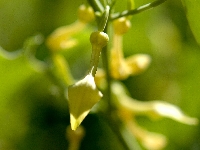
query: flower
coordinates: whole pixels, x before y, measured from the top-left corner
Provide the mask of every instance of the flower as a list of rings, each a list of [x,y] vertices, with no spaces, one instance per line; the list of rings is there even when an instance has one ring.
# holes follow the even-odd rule
[[[91,34],[90,38],[90,42],[92,46],[92,52],[90,64],[91,66],[89,74],[83,79],[77,82],[73,85],[68,87],[68,97],[70,113],[70,118],[71,126],[72,130],[76,130],[76,129],[87,115],[94,105],[100,100],[103,95],[102,94],[97,88],[94,79],[96,72],[98,64],[101,51],[103,47],[107,45],[109,38],[107,34],[103,32],[97,31]]]
[[[103,96],[101,92],[98,90],[94,81],[94,78],[90,72],[85,78],[77,82],[73,85],[68,87],[68,98],[70,113],[70,118],[71,126],[72,130],[76,130],[76,128],[80,125],[83,120],[88,114],[89,112],[92,108],[101,98]]]
[[[125,18],[121,18],[113,22],[114,29],[113,44],[111,50],[111,74],[113,78],[118,79],[125,79],[131,75],[135,75],[140,73],[147,69],[151,61],[151,59],[149,55],[145,54],[139,54],[131,56],[127,58],[124,58],[123,49],[123,35],[128,31],[131,26],[131,24],[129,20]]]
[[[153,132],[151,132],[141,127],[137,124],[135,120],[131,119],[129,119],[126,123],[127,128],[131,131],[134,135],[141,143],[146,149],[151,150],[158,150],[162,149],[166,146],[167,142],[167,141],[166,137],[162,134],[157,133]]]
[[[197,118],[193,118],[186,115],[176,106],[163,101],[148,101],[148,102],[136,100],[128,96],[124,86],[118,82],[114,82],[112,85],[112,92],[115,103],[118,109],[118,112],[119,116],[124,123],[128,128],[142,144],[142,145],[148,149],[161,149],[166,145],[167,141],[167,140],[164,135],[151,132],[148,131],[139,126],[133,118],[134,118],[134,116],[139,114],[142,115],[146,115],[152,117],[164,117],[172,119],[181,123],[187,124],[190,125],[194,125],[198,124],[198,120]]]
[[[94,15],[93,9],[90,7],[86,7],[85,5],[81,5],[78,10],[78,19],[77,21],[70,25],[60,27],[53,32],[47,39],[46,41],[46,45],[48,46],[50,50],[55,51],[57,51],[63,49],[67,49],[72,47],[76,45],[77,43],[75,39],[72,39],[72,36],[77,33],[84,29],[89,22],[93,20],[95,16]]]

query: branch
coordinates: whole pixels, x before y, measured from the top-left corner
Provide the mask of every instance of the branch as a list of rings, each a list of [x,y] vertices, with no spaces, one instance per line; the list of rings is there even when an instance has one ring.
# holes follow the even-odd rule
[[[88,3],[91,5],[95,12],[102,12],[100,13],[104,12],[104,8],[102,4],[99,0],[88,0]]]
[[[165,2],[166,1],[168,0],[157,0],[151,3],[146,4],[135,9],[131,10],[126,10],[120,13],[121,12],[113,14],[112,14],[110,18],[112,20],[113,20],[126,16],[137,14],[146,10],[148,10],[161,4]]]

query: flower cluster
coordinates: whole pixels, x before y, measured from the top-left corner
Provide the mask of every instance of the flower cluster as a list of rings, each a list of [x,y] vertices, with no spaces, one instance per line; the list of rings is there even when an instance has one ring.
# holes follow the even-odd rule
[[[150,132],[139,126],[134,118],[135,116],[140,115],[145,115],[150,117],[151,118],[157,118],[164,117],[172,119],[181,123],[187,124],[190,125],[195,125],[198,123],[198,119],[194,118],[192,118],[184,114],[178,107],[163,101],[155,100],[157,101],[140,101],[132,98],[127,94],[127,90],[126,89],[122,84],[118,82],[114,82],[112,85],[112,90],[113,98],[118,109],[118,114],[125,124],[125,125],[142,144],[146,149],[154,149],[152,150],[162,149],[167,144],[167,140],[165,136],[161,134]]]
[[[145,71],[148,67],[151,61],[150,55],[144,54],[137,54],[124,58],[123,49],[123,35],[128,32],[131,26],[130,18],[123,17],[112,21],[114,34],[113,32],[110,51],[109,64],[110,71],[108,74],[113,82],[110,82],[112,99],[113,103],[117,109],[117,115],[124,124],[143,145],[148,149],[161,149],[166,145],[167,141],[164,135],[150,132],[139,126],[134,118],[137,114],[157,117],[167,117],[179,122],[191,125],[197,124],[198,120],[184,115],[179,108],[171,104],[161,101],[153,101],[143,102],[132,98],[127,94],[126,89],[121,83],[113,80],[123,80],[133,75],[139,74]],[[92,51],[89,70],[88,74],[82,79],[76,82],[74,80],[69,71],[66,60],[61,56],[55,53],[57,51],[69,48],[76,44],[75,40],[70,37],[77,33],[85,27],[87,23],[93,20],[95,16],[92,8],[83,5],[79,8],[78,15],[78,20],[73,24],[69,26],[60,27],[52,33],[47,40],[46,43],[49,48],[53,53],[53,61],[56,66],[60,76],[63,76],[65,84],[68,86],[67,91],[67,97],[69,106],[70,114],[71,129],[75,131],[93,107],[104,95],[98,89],[99,86],[103,91],[107,88],[105,84],[105,71],[98,68],[99,59],[102,49],[108,44],[109,38],[107,34],[100,30],[92,33],[90,37],[90,42],[92,47]]]

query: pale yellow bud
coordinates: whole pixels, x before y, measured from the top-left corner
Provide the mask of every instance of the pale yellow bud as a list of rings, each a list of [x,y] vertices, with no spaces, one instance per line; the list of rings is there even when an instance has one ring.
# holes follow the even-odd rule
[[[90,41],[92,45],[92,47],[99,47],[97,48],[101,49],[106,46],[109,40],[109,38],[107,34],[103,32],[97,31],[95,32],[93,32],[90,37]]]
[[[87,23],[93,20],[94,20],[95,17],[94,12],[92,8],[93,7],[86,7],[85,5],[81,5],[78,10],[78,17],[81,22]]]
[[[126,33],[131,27],[131,23],[130,20],[126,19],[128,18],[123,17],[121,18],[120,18],[116,20],[113,22],[114,30],[115,34],[122,35]]]
[[[70,113],[70,118],[71,126],[72,130],[76,130],[76,128],[80,125],[83,120],[88,114],[89,112],[92,108],[101,98],[103,96],[101,92],[98,90],[94,81],[94,78],[90,72],[84,79],[83,79],[79,81],[73,85],[68,88],[68,97]]]

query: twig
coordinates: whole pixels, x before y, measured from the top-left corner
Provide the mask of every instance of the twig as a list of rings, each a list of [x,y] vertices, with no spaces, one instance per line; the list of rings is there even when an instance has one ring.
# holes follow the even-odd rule
[[[146,4],[135,9],[131,10],[126,10],[122,12],[112,14],[110,18],[110,20],[113,20],[126,16],[137,14],[146,10],[148,10],[161,4],[165,2],[166,1],[168,0],[157,0],[151,3]]]

